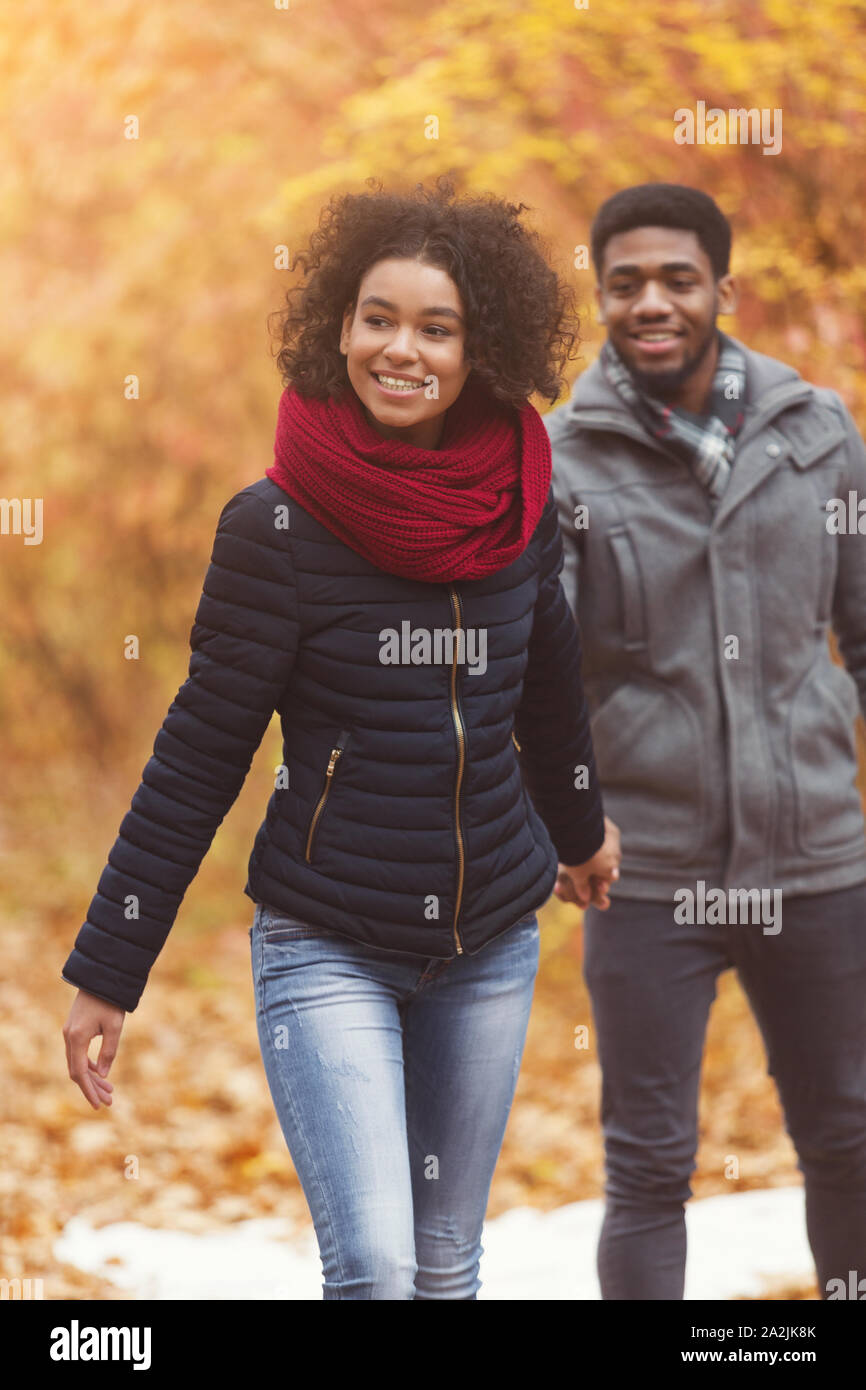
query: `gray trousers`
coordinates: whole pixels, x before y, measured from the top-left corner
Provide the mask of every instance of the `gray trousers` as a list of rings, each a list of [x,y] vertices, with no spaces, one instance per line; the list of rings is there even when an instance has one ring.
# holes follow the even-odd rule
[[[756,923],[681,925],[674,921],[674,904],[612,898],[609,910],[587,909],[584,924],[584,972],[591,998],[603,1078],[602,1113],[606,1167],[606,1211],[598,1251],[598,1271],[603,1299],[673,1300],[683,1298],[686,1250],[684,1208],[695,1163],[699,1085],[706,1026],[719,972],[734,966],[759,1025],[805,1183],[807,1229],[823,1299],[830,1279],[866,1276],[866,885],[840,891],[782,900],[781,931],[769,935]]]

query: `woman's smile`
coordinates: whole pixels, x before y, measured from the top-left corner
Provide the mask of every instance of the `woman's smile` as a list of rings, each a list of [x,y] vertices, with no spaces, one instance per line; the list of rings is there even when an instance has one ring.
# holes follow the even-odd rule
[[[411,395],[424,388],[425,383],[423,379],[410,378],[396,375],[391,373],[373,371],[372,375],[383,394],[392,397]]]

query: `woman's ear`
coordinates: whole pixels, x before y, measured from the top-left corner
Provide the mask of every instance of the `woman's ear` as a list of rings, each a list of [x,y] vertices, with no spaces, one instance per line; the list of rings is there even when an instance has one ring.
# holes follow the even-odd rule
[[[343,316],[340,343],[340,350],[343,355],[347,355],[351,328],[355,307],[353,302],[347,306]]]

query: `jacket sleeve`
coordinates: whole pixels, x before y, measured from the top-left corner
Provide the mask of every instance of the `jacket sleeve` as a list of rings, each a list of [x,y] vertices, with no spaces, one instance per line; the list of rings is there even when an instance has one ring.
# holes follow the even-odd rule
[[[866,535],[858,531],[837,535],[838,555],[837,574],[833,600],[832,625],[845,666],[857,685],[861,710],[866,719]],[[847,449],[848,464],[847,489],[854,492],[859,500],[866,498],[866,449],[852,417],[838,395],[834,403],[843,416],[848,430]],[[859,524],[866,524],[862,517]]]
[[[580,551],[579,538],[574,525],[574,506],[570,490],[567,486],[563,475],[554,468],[552,485],[559,519],[560,534],[563,550],[563,566],[561,574],[561,581],[568,605],[577,623],[578,619],[578,594],[580,563]]]
[[[563,565],[563,549],[552,488],[537,530],[541,545],[540,577],[521,700],[515,722],[515,732],[521,747],[521,766],[528,791],[549,832],[561,863],[572,865],[584,863],[602,846],[605,835],[602,799],[596,771],[588,714],[580,672],[581,652],[579,633],[559,578]]]
[[[171,703],[144,770],[62,974],[64,980],[132,1012],[137,1006],[151,968],[168,935],[185,892],[199,867],[221,822],[236,799],[292,669],[298,642],[297,599],[290,547],[285,533],[276,529],[273,510],[259,495],[246,489],[233,497],[222,510],[190,637],[189,676]]]

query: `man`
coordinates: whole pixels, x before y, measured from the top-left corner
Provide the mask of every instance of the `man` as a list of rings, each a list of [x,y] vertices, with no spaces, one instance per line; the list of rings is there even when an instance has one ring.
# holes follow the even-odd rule
[[[730,227],[711,197],[682,185],[648,184],[623,190],[600,207],[591,231],[600,318],[608,333],[599,359],[578,379],[570,400],[547,416],[565,556],[562,580],[582,634],[592,734],[606,810],[621,829],[623,862],[607,913],[585,912],[585,963],[602,1067],[607,1206],[597,1259],[603,1299],[678,1299],[684,1295],[685,1211],[697,1142],[697,1102],[706,1025],[719,971],[735,966],[759,1024],[805,1182],[807,1228],[823,1298],[866,1273],[866,842],[856,779],[855,718],[866,706],[866,536],[856,529],[856,500],[866,498],[866,450],[838,394],[811,386],[789,367],[719,332],[715,319],[736,309],[737,289],[729,270]],[[832,661],[826,635],[831,624],[847,671]],[[563,873],[556,892],[576,900]]]

